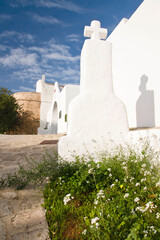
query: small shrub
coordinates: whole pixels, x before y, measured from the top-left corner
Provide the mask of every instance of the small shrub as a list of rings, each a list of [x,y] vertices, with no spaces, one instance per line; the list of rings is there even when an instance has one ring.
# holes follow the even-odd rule
[[[6,89],[4,88],[0,88],[0,133],[4,133],[10,130],[16,125],[18,124],[19,116],[19,112],[21,108],[18,104],[15,98],[11,95],[12,93]]]
[[[37,134],[37,130],[39,126],[40,122],[39,119],[38,119],[34,117],[32,112],[26,111],[22,111],[21,109],[21,113],[20,111],[18,118],[18,123],[9,131],[7,131],[7,134],[26,134],[24,135],[28,134],[32,135],[33,134]]]
[[[26,187],[33,187],[42,186],[42,184],[46,184],[48,178],[49,178],[55,174],[58,167],[57,160],[58,159],[57,155],[54,151],[52,156],[46,152],[46,154],[45,154],[40,162],[38,162],[33,159],[27,159],[27,163],[28,163],[26,167],[19,165],[19,170],[13,174],[7,174],[9,175],[5,178],[1,178],[0,181],[0,189],[6,188],[9,187],[13,187],[17,189],[17,190],[22,189]]]
[[[88,159],[76,157],[74,162],[70,163],[60,161],[56,174],[50,178],[50,182],[46,186],[44,192],[44,206],[46,210],[46,218],[49,225],[50,237],[55,240],[72,239],[113,240],[152,239],[156,240],[160,239],[160,184],[159,180],[160,174],[159,167],[152,164],[153,156],[153,152],[148,144],[144,144],[140,151],[129,147],[126,149],[118,148],[114,153],[110,154],[105,153],[98,159]]]

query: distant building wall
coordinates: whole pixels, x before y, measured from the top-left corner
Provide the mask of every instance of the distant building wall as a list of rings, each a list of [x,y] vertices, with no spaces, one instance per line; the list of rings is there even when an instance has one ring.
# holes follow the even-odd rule
[[[29,92],[17,92],[19,93],[14,93],[13,95],[16,99],[19,105],[21,105],[24,111],[28,111],[32,113],[34,118],[38,119],[39,121],[40,117],[40,113],[41,97],[41,93]]]

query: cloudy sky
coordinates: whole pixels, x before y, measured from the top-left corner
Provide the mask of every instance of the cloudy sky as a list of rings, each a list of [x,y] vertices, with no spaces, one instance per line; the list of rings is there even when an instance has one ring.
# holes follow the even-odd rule
[[[68,83],[79,84],[79,62],[81,49],[85,38],[83,37],[84,25],[90,25],[91,20],[100,20],[103,27],[108,29],[108,33],[110,34],[123,17],[129,18],[143,1],[144,0],[0,0],[0,87],[4,87],[13,92],[31,91],[35,91],[36,81],[41,78],[41,74],[46,74],[46,82],[53,82],[57,81],[63,85]]]

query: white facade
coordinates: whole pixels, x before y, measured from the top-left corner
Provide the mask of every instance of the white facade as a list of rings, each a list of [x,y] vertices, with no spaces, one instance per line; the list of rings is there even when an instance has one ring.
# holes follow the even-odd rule
[[[68,115],[69,119],[67,136],[60,138],[58,145],[58,152],[61,157],[68,158],[74,153],[80,155],[87,154],[87,152],[91,153],[102,150],[106,142],[111,139],[115,141],[120,140],[122,136],[127,135],[128,131],[128,123],[126,111],[124,104],[114,95],[112,81],[112,48],[111,43],[101,40],[106,38],[108,30],[100,28],[100,22],[92,20],[91,27],[86,27],[84,36],[91,37],[91,39],[85,40],[81,54],[81,69],[80,94],[70,102]]]
[[[79,86],[75,85],[66,85],[65,87],[61,86],[60,87],[56,81],[55,84],[46,83],[45,81],[45,77],[43,74],[42,79],[43,80],[38,80],[37,83],[36,88],[36,92],[40,92],[41,94],[41,98],[40,119],[40,126],[38,130],[38,134],[51,134],[67,132],[68,116],[68,106],[70,102],[73,98],[79,94]]]
[[[160,26],[160,0],[145,0],[134,13],[129,20],[123,19],[111,34],[106,41],[112,42],[112,52],[113,74],[113,79],[115,94],[125,103],[127,110],[129,122],[129,126],[134,128],[137,127],[156,127],[160,126],[160,112],[159,108],[160,100]]]
[[[135,12],[129,19],[123,19],[107,39],[108,47],[110,42],[112,45],[112,62],[113,84],[115,95],[122,100],[126,107],[128,118],[130,128],[143,127],[160,127],[160,111],[159,111],[160,95],[160,30],[159,26],[160,22],[160,0],[144,0],[143,2]],[[48,84],[43,78],[37,82],[37,92],[41,92],[41,116],[39,133],[71,132],[69,124],[69,129],[67,129],[67,124],[65,121],[70,101],[79,94],[79,86],[67,85],[63,89],[57,90],[56,95],[54,92],[56,85]],[[81,75],[81,92],[86,86],[92,90],[92,81],[90,82],[82,81],[83,77],[84,76],[91,72],[90,66],[85,61],[81,61],[81,70],[83,65],[87,65],[86,70],[82,70]],[[81,118],[81,109],[75,113],[79,116],[76,123],[77,125]],[[101,33],[95,31],[94,35],[100,34],[103,39],[106,31],[102,31]],[[100,86],[98,83],[95,87],[95,94],[100,91]],[[93,29],[87,29],[87,34],[91,34]],[[100,69],[103,69],[104,65],[102,61]],[[101,94],[97,95],[97,99],[101,98]],[[86,116],[90,113],[86,110]],[[84,104],[83,109],[88,105]]]

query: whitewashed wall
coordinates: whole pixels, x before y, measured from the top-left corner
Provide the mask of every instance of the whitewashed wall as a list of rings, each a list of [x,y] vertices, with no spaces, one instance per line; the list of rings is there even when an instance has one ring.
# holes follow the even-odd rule
[[[41,134],[43,134],[43,128],[45,133],[45,129],[47,120],[47,114],[50,109],[53,97],[54,89],[54,85],[45,82],[45,76],[43,75],[41,80],[38,80],[36,86],[36,92],[40,92],[41,94],[41,99],[40,116],[40,128],[38,129],[38,133]]]
[[[40,126],[38,130],[38,134],[53,134],[58,133],[67,132],[68,120],[68,107],[71,100],[79,94],[80,90],[80,86],[76,85],[66,85],[60,92],[60,88],[57,82],[53,85],[45,82],[45,76],[42,76],[42,79],[38,80],[36,86],[36,92],[40,92],[41,93],[41,97],[40,118]]]
[[[61,118],[59,118],[58,123],[58,133],[67,132],[68,124],[68,109],[69,105],[73,98],[74,99],[80,92],[80,86],[76,85],[66,85],[60,94],[59,99],[59,113],[61,110]]]
[[[130,127],[147,127],[160,126],[160,54],[160,0],[145,0],[143,2],[129,20],[123,18],[120,23],[106,40],[112,43],[113,78],[114,88],[115,93],[126,105]]]

